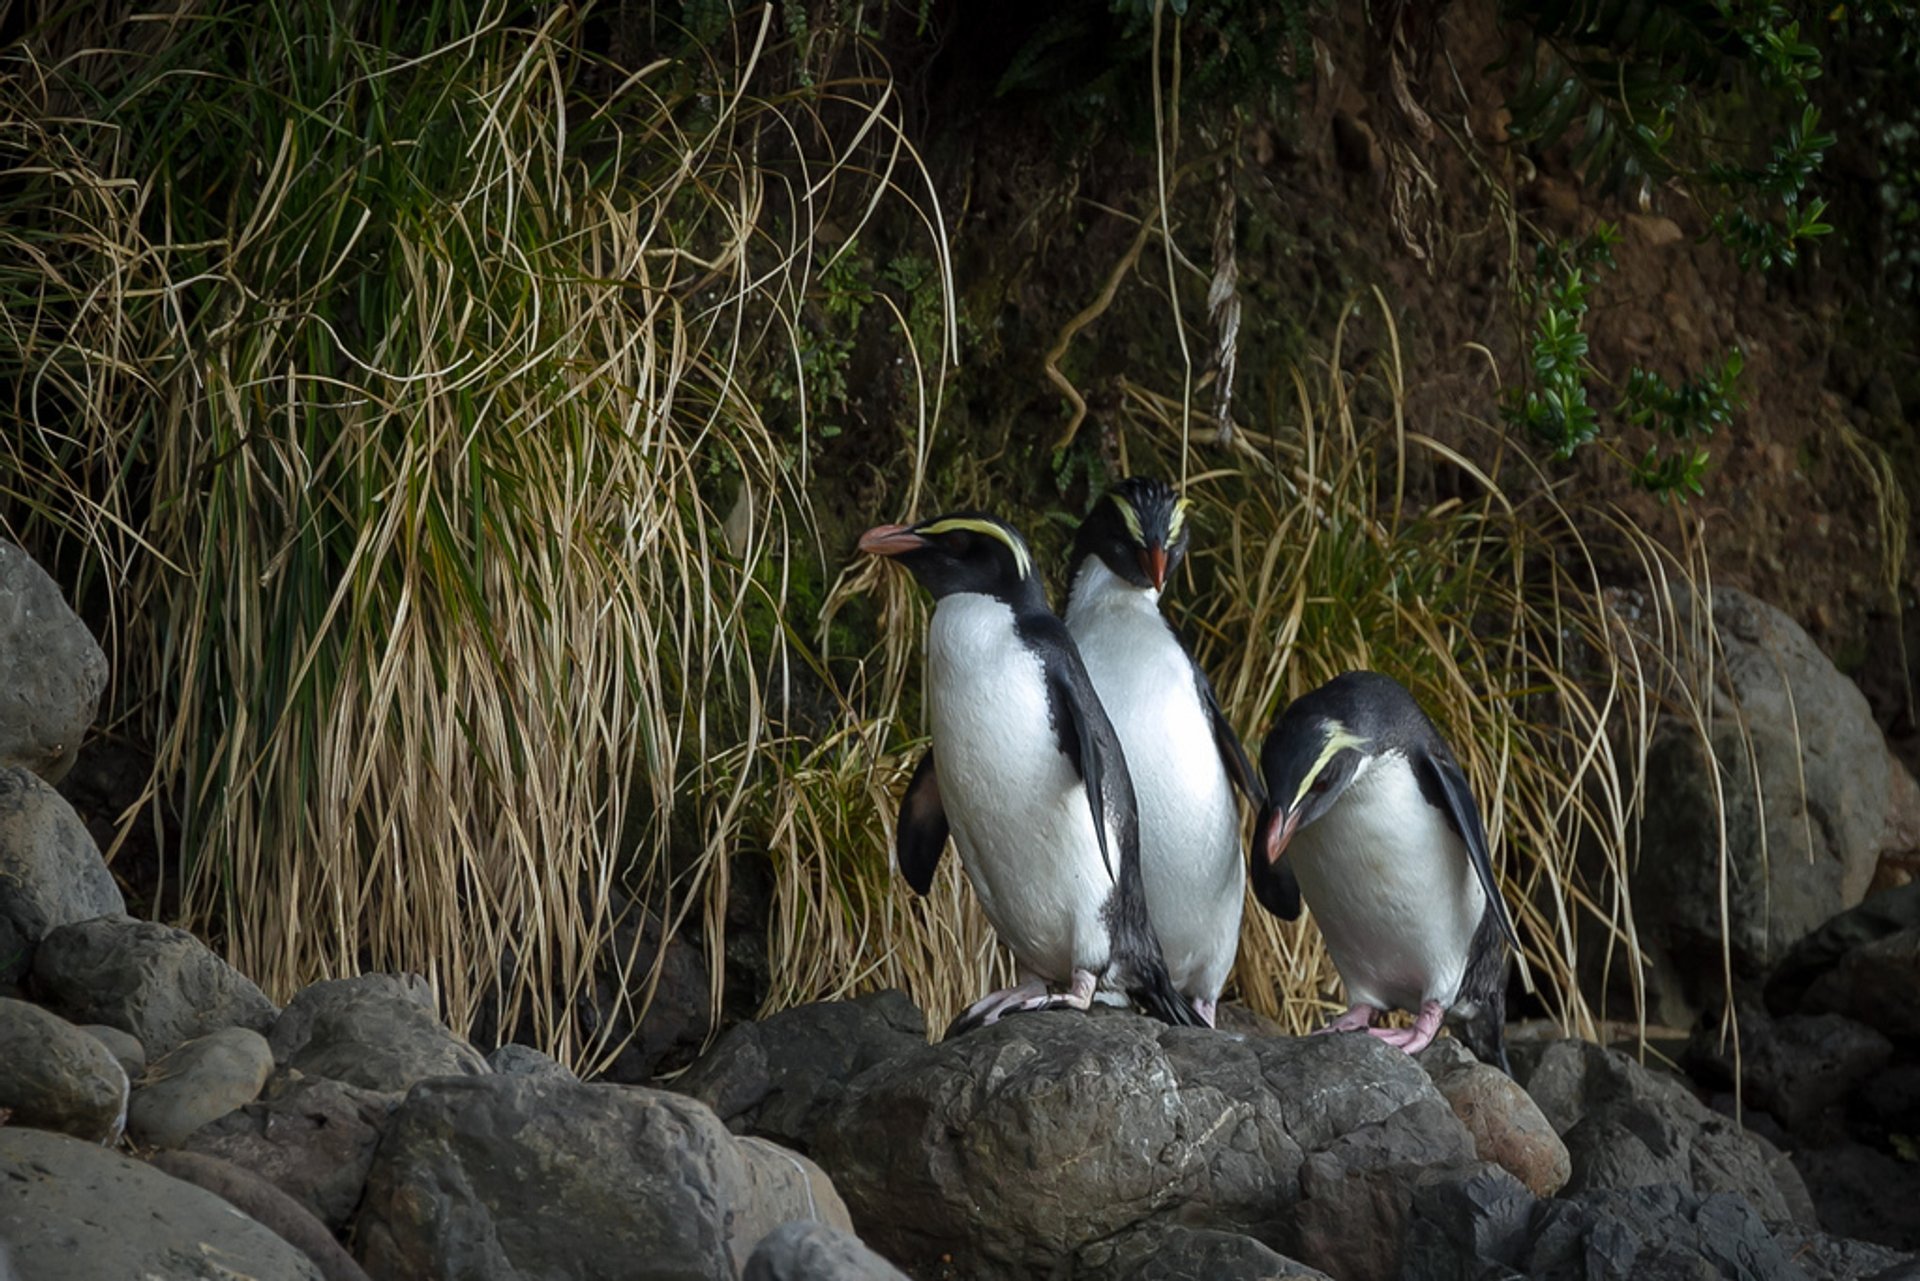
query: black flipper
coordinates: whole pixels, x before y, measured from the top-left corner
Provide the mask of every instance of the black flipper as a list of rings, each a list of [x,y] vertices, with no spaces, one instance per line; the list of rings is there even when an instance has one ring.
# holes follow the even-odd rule
[[[920,760],[903,795],[896,828],[896,854],[901,873],[916,893],[924,896],[929,892],[949,835],[949,826],[939,791],[933,750],[930,746]]]
[[[1518,950],[1519,942],[1508,916],[1493,868],[1487,836],[1467,779],[1455,761],[1444,750],[1414,754],[1414,767],[1423,795],[1446,813],[1451,827],[1464,841],[1470,863],[1485,894],[1499,932],[1510,946]]]
[[[1256,829],[1250,856],[1249,878],[1257,901],[1266,911],[1282,920],[1293,921],[1300,917],[1302,909],[1301,892],[1294,873],[1284,856],[1279,860],[1270,864],[1265,855],[1268,828],[1279,819],[1279,814],[1267,807],[1263,807]]]
[[[1472,937],[1467,968],[1455,1004],[1455,1020],[1461,1040],[1482,1061],[1498,1067],[1509,1076],[1514,1075],[1504,1047],[1505,1002],[1508,954],[1491,901]]]
[[[1196,662],[1193,667],[1200,697],[1210,723],[1216,746],[1229,778],[1255,808],[1264,807],[1267,800],[1264,786],[1246,754],[1241,741],[1219,706],[1214,690]]]
[[[1051,663],[1047,665],[1051,704],[1056,715],[1064,708],[1070,724],[1071,732],[1069,755],[1081,776],[1102,858],[1111,880],[1119,882],[1109,844],[1106,796],[1106,768],[1100,738],[1075,686],[1063,665]],[[1118,751],[1118,741],[1114,738],[1113,747]]]

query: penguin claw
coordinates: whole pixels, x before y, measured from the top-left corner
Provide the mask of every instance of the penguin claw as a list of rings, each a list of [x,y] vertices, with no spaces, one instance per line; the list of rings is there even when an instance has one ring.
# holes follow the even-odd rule
[[[1438,1034],[1444,1015],[1444,1009],[1438,1002],[1429,1000],[1423,1003],[1412,1027],[1404,1029],[1367,1028],[1370,1035],[1411,1055],[1416,1054],[1428,1047]]]
[[[1369,1031],[1379,1034],[1371,1025],[1378,1012],[1376,1007],[1361,1003],[1352,1006],[1344,1013],[1324,1026],[1313,1031],[1310,1035],[1357,1031]]]

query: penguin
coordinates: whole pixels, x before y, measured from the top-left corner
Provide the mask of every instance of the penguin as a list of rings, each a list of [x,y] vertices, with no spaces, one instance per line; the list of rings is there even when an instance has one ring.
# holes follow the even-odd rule
[[[1258,809],[1266,798],[1237,735],[1224,717],[1209,681],[1158,608],[1162,591],[1188,549],[1190,503],[1161,480],[1135,477],[1122,480],[1102,495],[1076,532],[1065,622],[1126,754],[1138,804],[1142,871],[1149,913],[1175,986],[1210,1027],[1237,951],[1246,879],[1235,787]]]
[[[1519,946],[1496,881],[1483,822],[1468,783],[1446,742],[1405,687],[1379,672],[1347,671],[1283,709],[1261,747],[1261,767],[1269,798],[1257,821],[1254,880],[1277,881],[1283,854],[1295,866],[1297,885],[1289,904],[1284,889],[1270,894],[1284,919],[1296,917],[1303,892],[1343,981],[1351,1008],[1319,1032],[1363,1031],[1413,1054],[1429,1045],[1445,1020],[1454,1021],[1475,1055],[1511,1074],[1504,1047],[1504,997],[1509,949]],[[1412,1029],[1374,1028],[1375,1015],[1391,1008],[1415,1012]]]
[[[1152,1015],[1170,1024],[1193,1027],[1201,1021],[1169,979],[1141,888],[1136,802],[1123,751],[1068,632],[1048,605],[1028,546],[1012,525],[983,513],[962,510],[910,525],[881,525],[860,537],[859,551],[898,560],[936,599],[928,642],[931,747],[919,762],[902,800],[895,843],[902,875],[919,894],[928,892],[949,832],[988,919],[1019,965],[1020,983],[975,1001],[946,1031],[954,1037],[1017,1011],[1089,1006],[1100,986],[1123,990]]]

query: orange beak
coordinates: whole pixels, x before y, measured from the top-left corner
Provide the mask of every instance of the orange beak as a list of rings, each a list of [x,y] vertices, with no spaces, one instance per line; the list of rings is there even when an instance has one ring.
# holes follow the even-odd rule
[[[1269,865],[1275,864],[1283,854],[1298,825],[1301,811],[1295,809],[1283,822],[1268,827],[1265,852]]]
[[[1139,562],[1142,570],[1155,590],[1163,588],[1167,574],[1168,556],[1164,547],[1155,544],[1142,549],[1139,555]]]
[[[860,537],[857,546],[859,552],[872,555],[893,556],[918,549],[927,545],[927,540],[906,525],[881,525],[867,531]]]

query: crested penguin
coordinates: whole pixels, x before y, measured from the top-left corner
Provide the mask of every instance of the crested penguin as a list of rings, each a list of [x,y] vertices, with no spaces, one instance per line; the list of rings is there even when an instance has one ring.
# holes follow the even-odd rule
[[[902,801],[895,840],[902,873],[916,891],[926,893],[950,831],[982,908],[1019,965],[1020,983],[975,1001],[946,1031],[949,1038],[1023,1009],[1087,1008],[1100,986],[1123,990],[1154,1016],[1174,1025],[1196,1025],[1200,1018],[1172,986],[1141,888],[1136,804],[1125,757],[1069,634],[1048,605],[1027,544],[1009,524],[979,512],[955,512],[910,525],[880,525],[860,537],[860,551],[898,560],[936,599],[928,643],[931,746],[918,764]]]
[[[1234,787],[1258,807],[1266,800],[1236,733],[1223,715],[1209,681],[1157,607],[1162,591],[1188,549],[1190,503],[1161,480],[1135,477],[1120,481],[1099,499],[1077,531],[1071,558],[1073,569],[1065,621],[1125,752],[1138,803],[1142,873],[1149,912],[1173,982],[1208,1025],[1213,1025],[1218,1000],[1236,956],[1246,879]]]
[[[1466,778],[1446,743],[1406,688],[1378,672],[1344,673],[1284,708],[1264,742],[1260,761],[1269,798],[1255,831],[1254,880],[1278,878],[1283,853],[1294,866],[1298,885],[1285,918],[1297,916],[1303,892],[1345,986],[1351,1008],[1320,1032],[1363,1030],[1412,1054],[1429,1045],[1445,1018],[1458,1021],[1463,1038],[1477,1056],[1510,1072],[1504,1048],[1504,995],[1509,946],[1519,946],[1496,881],[1483,822]],[[1375,1015],[1391,1008],[1415,1012],[1412,1029],[1374,1028]]]

